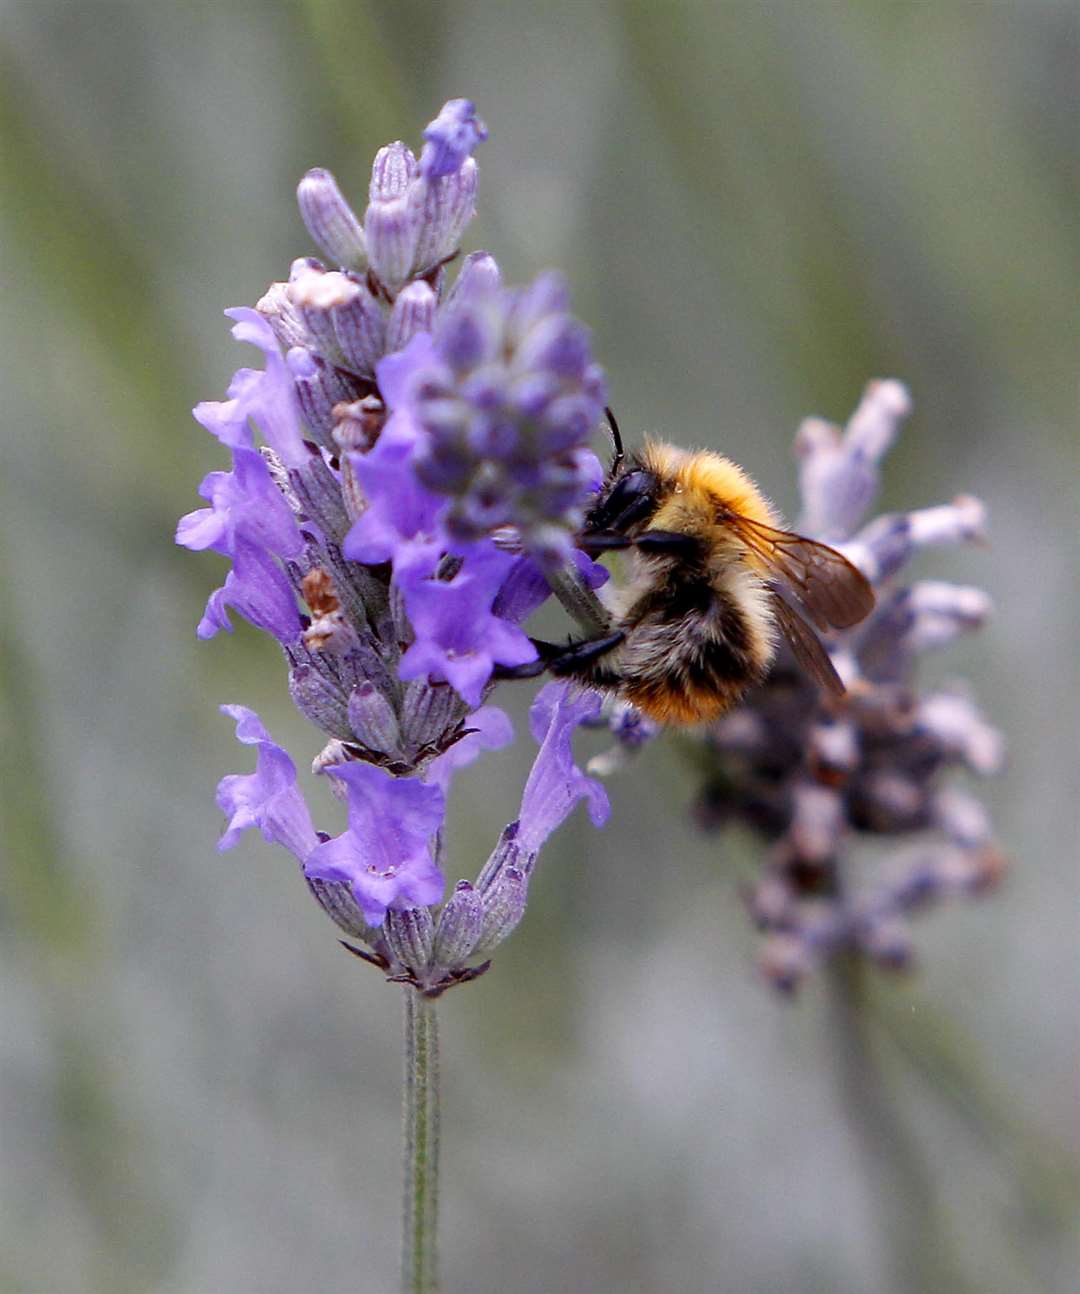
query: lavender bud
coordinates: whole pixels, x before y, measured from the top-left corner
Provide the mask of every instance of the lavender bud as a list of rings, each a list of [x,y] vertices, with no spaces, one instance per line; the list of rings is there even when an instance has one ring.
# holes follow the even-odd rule
[[[538,276],[531,285],[516,294],[508,323],[508,331],[515,345],[520,345],[530,330],[548,315],[563,315],[569,310],[570,302],[569,289],[563,276],[556,272],[546,272]]]
[[[310,464],[304,469],[293,468],[289,473],[289,483],[300,508],[304,520],[315,524],[324,536],[340,541],[348,527],[349,521],[342,502],[341,484],[320,455],[312,457]]]
[[[443,313],[447,314],[454,309],[494,295],[500,287],[501,275],[495,259],[486,252],[478,251],[469,254],[465,259],[443,306]]]
[[[436,294],[425,282],[415,281],[404,288],[394,302],[386,329],[385,351],[390,354],[396,353],[404,348],[414,335],[421,332],[430,332],[434,324],[437,301]]]
[[[381,933],[367,924],[353,894],[351,887],[346,883],[305,877],[310,891],[324,910],[337,925],[348,934],[372,946],[381,942]],[[330,779],[332,785],[337,779]]]
[[[390,349],[386,344],[386,318],[382,308],[363,283],[354,283],[355,293],[331,309],[331,318],[336,339],[345,359],[346,366],[360,374],[373,375],[377,361]]]
[[[520,922],[525,912],[528,885],[526,875],[516,867],[505,867],[489,891],[483,895],[483,918],[482,933],[473,950],[472,956],[478,958],[488,956],[510,935]]]
[[[331,309],[348,301],[357,291],[357,285],[339,271],[327,273],[322,267],[312,268],[309,260],[294,261],[288,288],[289,298],[315,341],[315,348],[323,358],[335,364],[343,364],[344,356],[333,328]]]
[[[439,354],[456,373],[463,373],[472,368],[493,360],[498,356],[500,347],[500,321],[497,311],[481,302],[466,308],[461,308],[441,317],[438,330]]]
[[[387,699],[368,681],[353,689],[347,703],[347,716],[352,735],[367,749],[387,755],[399,755],[401,750],[401,731],[397,716]]]
[[[1004,744],[1000,733],[986,722],[978,708],[966,697],[957,693],[941,692],[926,696],[918,705],[917,718],[920,725],[942,743],[947,753],[960,758],[974,772],[986,776],[999,772],[1004,760]]]
[[[589,361],[589,333],[585,327],[567,314],[547,316],[532,327],[523,339],[515,358],[515,367],[518,372],[541,371],[560,379],[580,380]],[[587,430],[591,430],[591,419]]]
[[[402,705],[402,727],[405,746],[410,750],[418,750],[437,745],[445,734],[457,727],[467,710],[455,691],[446,684],[432,684],[416,680],[407,684]]]
[[[763,941],[758,952],[758,964],[761,971],[773,986],[782,992],[793,993],[814,967],[815,959],[808,944],[795,932],[774,932]]]
[[[873,916],[858,925],[856,931],[856,942],[863,951],[880,965],[893,970],[903,970],[909,967],[914,957],[913,939],[909,923],[900,915],[892,912]]]
[[[421,215],[411,209],[405,197],[370,203],[365,216],[365,228],[372,270],[391,294],[395,294],[408,279],[413,265],[417,241],[419,236]]]
[[[829,778],[843,776],[857,767],[859,759],[859,750],[857,732],[853,724],[824,722],[815,725],[810,734],[810,757],[816,776]]]
[[[363,230],[354,212],[341,193],[334,176],[327,170],[316,168],[307,172],[298,186],[297,197],[301,216],[313,240],[326,254],[332,263],[356,270],[365,270],[367,261],[365,240]]]
[[[458,882],[453,893],[442,910],[436,930],[432,960],[436,965],[450,969],[462,966],[473,951],[480,937],[484,921],[484,905],[481,896],[467,879]]]
[[[279,342],[287,349],[296,346],[311,347],[314,340],[303,318],[291,300],[289,283],[276,282],[271,284],[264,295],[256,304],[256,310],[267,319]]]
[[[905,385],[893,379],[879,379],[868,384],[861,400],[848,422],[845,437],[848,449],[873,462],[880,461],[893,442],[902,422],[911,412],[911,399]]]
[[[348,741],[354,739],[348,718],[346,697],[339,684],[326,673],[311,664],[298,664],[289,673],[289,690],[293,701],[304,716],[329,736]]]
[[[465,228],[475,213],[475,201],[478,184],[478,169],[474,159],[468,158],[459,170],[440,178],[419,177],[410,187],[409,203],[419,228],[414,254],[414,264],[418,272],[429,270],[456,252]]]
[[[400,139],[378,150],[373,165],[368,198],[372,203],[386,201],[403,196],[416,172],[416,160],[411,150]]]
[[[796,787],[793,799],[793,816],[789,836],[789,844],[799,862],[807,864],[818,864],[826,862],[835,856],[844,828],[844,807],[842,797],[826,787],[804,782]]]
[[[420,972],[429,965],[434,941],[434,921],[427,908],[409,908],[402,910],[389,910],[386,915],[384,929],[386,942],[396,958],[401,964],[414,972]]]
[[[984,805],[972,796],[955,789],[944,789],[934,797],[931,812],[933,823],[953,842],[965,848],[972,848],[986,844],[991,838],[992,832],[988,813]]]
[[[301,347],[295,347],[286,354],[286,362],[293,377],[301,411],[314,439],[331,451],[335,450],[332,434],[335,419],[333,411],[336,405],[354,400],[358,393],[333,366],[327,363],[311,351]]]

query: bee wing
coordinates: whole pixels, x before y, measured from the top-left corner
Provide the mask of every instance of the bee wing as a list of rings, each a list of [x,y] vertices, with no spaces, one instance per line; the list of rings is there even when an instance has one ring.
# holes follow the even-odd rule
[[[731,513],[721,519],[732,527],[746,547],[760,558],[773,578],[780,582],[797,598],[816,627],[822,631],[847,628],[861,621],[873,609],[875,598],[871,584],[858,569],[840,553],[826,545],[797,534],[775,528],[737,513]]]
[[[837,696],[845,694],[845,688],[824,646],[814,631],[796,610],[788,604],[780,593],[774,591],[772,599],[775,621],[788,644],[801,668],[825,690]]]

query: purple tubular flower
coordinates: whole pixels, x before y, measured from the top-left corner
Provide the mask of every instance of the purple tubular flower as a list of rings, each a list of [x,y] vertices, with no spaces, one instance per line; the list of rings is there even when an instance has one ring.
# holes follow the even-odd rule
[[[491,613],[492,604],[514,559],[493,549],[467,558],[461,570],[450,580],[411,578],[404,588],[406,607],[417,638],[401,659],[400,678],[426,677],[448,681],[470,706],[478,706],[495,664],[512,666],[536,660],[536,650],[523,630]]]
[[[363,763],[349,763],[326,770],[347,789],[349,826],[344,834],[316,846],[305,859],[305,873],[311,879],[348,883],[369,926],[381,925],[389,908],[402,909],[439,903],[444,889],[444,878],[432,855],[429,842],[442,825],[446,801],[440,788],[411,779],[395,778],[383,770]]]
[[[453,99],[444,104],[438,115],[424,130],[425,147],[422,151],[419,167],[421,175],[429,179],[437,179],[459,170],[478,144],[489,137],[487,128],[477,115],[473,102],[466,99]]]
[[[485,706],[470,714],[466,725],[471,731],[429,764],[423,775],[424,782],[438,786],[446,795],[453,775],[458,769],[474,762],[484,750],[502,749],[513,741],[513,729],[508,716],[495,706]]]
[[[230,385],[226,402],[204,402],[196,406],[193,416],[227,446],[250,448],[253,442],[248,420],[253,421],[269,445],[289,467],[302,466],[309,456],[304,443],[294,386],[272,328],[256,310],[248,307],[226,309],[225,314],[237,321],[231,332],[235,338],[261,348],[266,358],[266,368],[262,372],[246,369],[238,371]]]
[[[599,715],[601,700],[596,693],[577,689],[571,685],[553,682],[542,688],[530,710],[530,728],[540,748],[524,790],[519,819],[518,846],[535,855],[550,835],[565,819],[579,800],[586,799],[590,818],[594,826],[604,826],[611,812],[607,793],[599,782],[586,776],[573,760],[572,737],[576,728]]]
[[[242,743],[257,746],[257,764],[255,773],[228,775],[220,781],[217,791],[217,804],[229,820],[218,844],[219,850],[228,850],[236,845],[243,831],[256,826],[268,842],[282,844],[302,862],[319,841],[303,796],[296,786],[296,768],[288,754],[273,742],[256,713],[242,705],[222,705],[220,711],[236,720],[236,736]]]
[[[304,544],[290,507],[272,478],[265,460],[256,450],[233,448],[233,472],[212,472],[205,477],[199,488],[200,495],[211,503],[211,508],[197,510],[181,518],[176,531],[176,543],[194,550],[210,549],[232,556],[239,536],[282,557],[295,558],[303,552]]]
[[[197,628],[199,639],[209,639],[222,629],[233,632],[226,609],[231,606],[257,627],[269,633],[284,644],[295,642],[301,631],[301,622],[292,588],[282,570],[267,551],[242,538],[236,538],[233,550],[233,567],[226,578],[225,584],[210,595],[204,615]]]

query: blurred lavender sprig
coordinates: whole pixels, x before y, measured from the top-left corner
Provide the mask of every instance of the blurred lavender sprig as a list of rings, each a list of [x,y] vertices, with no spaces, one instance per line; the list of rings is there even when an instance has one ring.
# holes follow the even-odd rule
[[[460,881],[445,903],[443,822],[454,770],[513,739],[508,717],[485,703],[496,667],[525,664],[537,655],[520,622],[551,593],[546,577],[567,566],[574,580],[595,586],[606,574],[572,549],[572,534],[602,473],[588,446],[607,399],[602,371],[592,360],[587,330],[570,315],[567,289],[557,274],[543,275],[522,292],[503,288],[497,262],[483,251],[467,256],[452,283],[448,269],[474,211],[479,171],[471,152],[488,134],[469,100],[451,100],[428,126],[419,161],[401,141],[381,149],[374,160],[367,209],[358,217],[328,171],[309,171],[297,189],[301,215],[328,262],[298,258],[286,282],[273,283],[255,309],[233,308],[234,336],[261,349],[266,367],[236,373],[225,400],[198,405],[195,417],[232,453],[232,471],[210,472],[199,489],[209,506],[181,519],[176,540],[232,559],[224,585],[212,594],[197,632],[205,639],[230,628],[230,608],[277,639],[287,659],[291,699],[327,740],[312,766],[348,809],[348,830],[333,838],[315,828],[290,757],[249,708],[225,705],[241,742],[256,747],[256,771],[223,778],[217,800],[229,821],[220,848],[229,849],[249,826],[294,853],[318,902],[354,942],[352,951],[431,997],[475,976],[522,917],[532,870],[544,841],[583,797],[597,825],[608,815],[606,794],[574,765],[570,737],[599,707],[598,698],[550,683],[532,706],[532,729],[540,748],[519,809],[474,881]]]
[[[980,777],[999,771],[1003,742],[961,684],[922,689],[917,676],[920,657],[981,626],[991,611],[990,599],[977,589],[934,580],[900,581],[905,565],[925,546],[982,539],[985,521],[983,505],[968,495],[952,503],[864,520],[878,491],[880,464],[910,409],[908,393],[896,380],[871,383],[844,431],[818,419],[805,420],[796,436],[803,513],[796,529],[840,548],[873,582],[879,601],[867,621],[828,640],[830,655],[848,690],[844,699],[830,699],[784,654],[765,683],[692,742],[696,766],[705,770],[694,808],[699,825],[710,832],[740,823],[768,845],[763,873],[747,892],[749,912],[764,934],[759,961],[771,983],[790,991],[829,955],[851,949],[886,967],[906,967],[914,956],[909,915],[950,896],[980,893],[1000,877],[1004,863],[983,804],[948,775],[958,769]],[[617,743],[588,766],[596,773],[611,773],[658,730],[618,701],[603,710]],[[874,840],[898,846],[882,862],[864,858],[857,847]]]

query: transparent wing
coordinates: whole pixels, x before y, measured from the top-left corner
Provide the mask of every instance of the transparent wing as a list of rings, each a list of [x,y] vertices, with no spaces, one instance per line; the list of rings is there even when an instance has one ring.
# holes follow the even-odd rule
[[[875,600],[873,589],[863,574],[841,554],[826,545],[791,532],[781,530],[730,511],[719,519],[722,523],[730,525],[744,545],[763,562],[772,578],[781,582],[798,600],[816,627],[822,631],[847,628],[859,622],[872,610]]]
[[[781,594],[774,592],[772,601],[776,623],[791,648],[796,661],[805,672],[825,690],[837,696],[845,694],[845,688],[824,646],[814,631],[799,614],[786,602]]]

